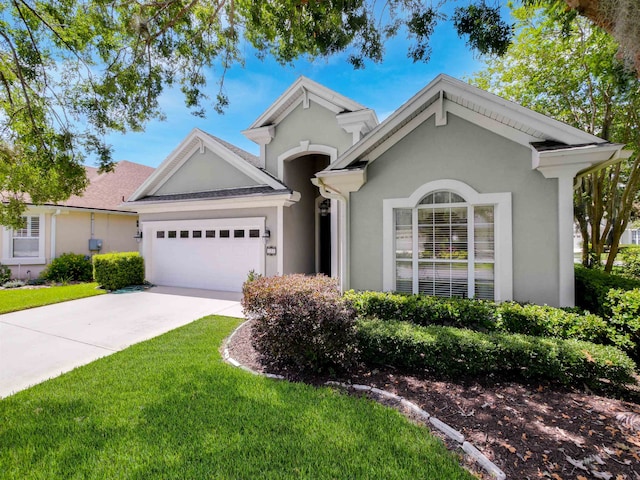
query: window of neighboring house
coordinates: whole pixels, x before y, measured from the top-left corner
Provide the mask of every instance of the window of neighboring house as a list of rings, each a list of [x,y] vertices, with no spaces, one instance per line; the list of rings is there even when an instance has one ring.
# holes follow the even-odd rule
[[[510,216],[510,198],[507,194],[483,195],[469,189],[469,199],[449,190],[430,191],[425,195],[412,198],[385,201],[388,209],[388,225],[393,230],[389,242],[389,280],[386,288],[401,292],[450,297],[469,297],[483,299],[508,299],[510,295],[510,264],[506,261],[510,255],[510,234],[501,240],[504,252],[498,252],[496,210],[501,204],[503,219]],[[503,221],[503,232],[510,232],[510,225]],[[451,181],[437,182],[459,186],[461,182]],[[500,262],[500,272],[496,269]]]
[[[17,230],[13,230],[12,241],[12,257],[14,258],[39,257],[40,231],[40,216],[28,216],[23,218],[24,220],[24,224],[23,228]]]
[[[44,214],[22,216],[23,224],[22,228],[16,229],[5,229],[3,234],[4,238],[2,250],[2,263],[10,264],[25,263],[39,264],[45,262],[44,253]]]

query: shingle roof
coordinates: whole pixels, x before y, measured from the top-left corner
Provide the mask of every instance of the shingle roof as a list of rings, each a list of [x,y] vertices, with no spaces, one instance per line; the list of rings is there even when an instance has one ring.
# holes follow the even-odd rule
[[[223,189],[211,191],[177,194],[161,195],[147,196],[130,203],[163,201],[197,200],[222,198],[241,197],[257,195],[266,195],[273,194],[292,193],[291,189],[275,189],[270,186],[264,185],[259,186]]]
[[[127,161],[119,161],[112,172],[99,174],[97,169],[93,167],[86,167],[89,184],[82,196],[72,196],[67,201],[59,203],[62,206],[115,210],[121,210],[120,206],[153,172],[155,168]]]

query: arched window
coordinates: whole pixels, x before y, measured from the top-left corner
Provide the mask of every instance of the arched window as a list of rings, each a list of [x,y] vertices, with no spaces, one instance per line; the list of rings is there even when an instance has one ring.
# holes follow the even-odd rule
[[[408,199],[385,200],[385,229],[391,227],[392,235],[388,237],[390,252],[385,252],[388,265],[385,282],[386,289],[407,293],[414,293],[450,297],[464,297],[497,300],[511,297],[510,232],[510,194],[478,194],[469,187],[456,181],[433,182],[433,186],[464,186],[456,190],[443,188],[435,189],[421,188]],[[503,242],[497,242],[498,230],[496,210],[502,207],[503,228]],[[501,243],[503,252],[497,252],[497,245]],[[496,274],[498,266],[503,270],[500,275]]]

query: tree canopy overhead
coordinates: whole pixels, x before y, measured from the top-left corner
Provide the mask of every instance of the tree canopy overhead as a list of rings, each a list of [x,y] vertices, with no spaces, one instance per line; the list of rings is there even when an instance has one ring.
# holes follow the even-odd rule
[[[640,199],[640,80],[626,69],[616,55],[618,44],[601,29],[583,18],[577,19],[568,26],[557,18],[547,16],[534,8],[521,8],[514,11],[518,33],[504,57],[490,59],[485,70],[476,75],[473,82],[482,88],[612,142],[622,143],[634,152],[631,158],[584,176],[577,183],[574,197],[575,217],[583,238],[583,265],[588,266],[599,265],[606,246],[610,246],[606,269],[611,271],[621,235],[628,225],[634,202]]]
[[[283,64],[302,56],[322,57],[348,51],[348,60],[356,69],[383,58],[385,40],[400,33],[410,38],[408,56],[416,61],[427,61],[431,53],[429,39],[437,23],[446,19],[442,9],[447,0],[387,0],[383,5],[372,0],[6,0],[0,4],[0,201],[0,224],[18,226],[27,201],[40,204],[57,202],[84,191],[86,180],[82,163],[89,157],[95,157],[102,171],[112,168],[111,150],[104,142],[106,132],[141,131],[149,119],[163,117],[159,97],[165,87],[180,86],[186,103],[195,115],[204,115],[209,106],[221,112],[228,103],[222,87],[226,71],[232,64],[241,64],[243,47],[247,42],[261,55],[270,55]],[[512,34],[512,26],[500,16],[500,4],[489,5],[485,0],[472,0],[457,7],[450,20],[471,47],[483,53],[504,54]],[[206,84],[212,76],[220,88],[210,98]],[[588,0],[599,4],[634,2],[638,0]]]

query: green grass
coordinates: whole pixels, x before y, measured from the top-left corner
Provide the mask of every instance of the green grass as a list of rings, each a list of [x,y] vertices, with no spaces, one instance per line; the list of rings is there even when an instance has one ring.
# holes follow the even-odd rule
[[[94,283],[85,283],[81,284],[33,289],[12,289],[0,290],[0,314],[22,310],[76,299],[88,297],[105,293],[105,291],[97,288],[98,284]]]
[[[7,479],[173,479],[375,479],[473,479],[471,475],[458,465],[456,457],[422,427],[412,424],[395,411],[365,399],[352,397],[332,389],[272,380],[255,376],[223,363],[218,350],[221,341],[238,324],[238,320],[224,317],[206,317],[180,329],[127,349],[0,401],[0,478]]]

